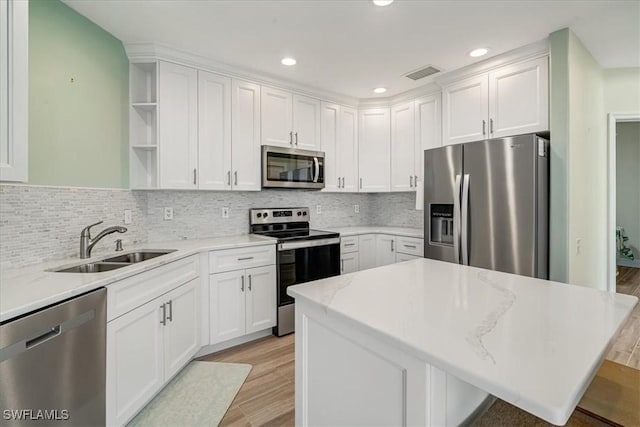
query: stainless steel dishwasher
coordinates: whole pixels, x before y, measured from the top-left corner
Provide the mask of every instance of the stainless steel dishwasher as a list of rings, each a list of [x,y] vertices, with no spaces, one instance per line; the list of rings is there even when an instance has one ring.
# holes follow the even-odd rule
[[[97,290],[7,322],[0,325],[0,425],[5,426],[96,426],[105,424],[106,319],[106,288]]]

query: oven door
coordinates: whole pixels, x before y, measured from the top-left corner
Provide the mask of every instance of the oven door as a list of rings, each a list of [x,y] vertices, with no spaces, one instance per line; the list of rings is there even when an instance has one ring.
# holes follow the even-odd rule
[[[312,151],[270,146],[262,146],[262,188],[295,188],[318,189],[324,188],[324,153]]]
[[[278,245],[277,259],[278,271],[278,307],[294,303],[294,299],[286,294],[289,286],[329,277],[340,275],[340,249],[339,238],[317,240],[299,241],[288,243],[282,243]]]

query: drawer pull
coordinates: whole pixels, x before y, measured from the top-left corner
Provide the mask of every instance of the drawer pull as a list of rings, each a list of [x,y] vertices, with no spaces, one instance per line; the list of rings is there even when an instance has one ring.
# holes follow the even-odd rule
[[[344,245],[346,246],[345,247],[355,246],[355,243],[348,243]]]
[[[236,259],[239,261],[241,261],[250,260],[254,258],[253,256],[249,257],[243,257]]]
[[[404,245],[406,248],[417,249],[417,246],[413,245],[409,245],[405,244]]]

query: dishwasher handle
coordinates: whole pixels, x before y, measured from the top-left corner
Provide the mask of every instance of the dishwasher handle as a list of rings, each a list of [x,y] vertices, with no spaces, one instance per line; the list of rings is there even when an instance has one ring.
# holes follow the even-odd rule
[[[0,363],[12,358],[22,353],[32,349],[44,343],[54,339],[69,331],[77,328],[95,318],[95,310],[91,310],[67,320],[57,325],[51,327],[43,331],[2,348],[0,348]]]

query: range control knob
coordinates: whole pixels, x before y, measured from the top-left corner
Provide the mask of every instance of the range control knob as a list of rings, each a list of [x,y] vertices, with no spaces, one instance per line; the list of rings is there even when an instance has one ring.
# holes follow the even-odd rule
[[[269,212],[265,212],[263,215],[264,218],[267,218],[269,214],[267,213]]]
[[[306,210],[305,212],[304,210],[303,215],[306,216],[307,214]]]
[[[299,210],[297,213],[298,216],[301,216],[302,214],[301,210],[300,212]]]
[[[257,217],[260,218],[262,217],[262,213],[257,213]]]

